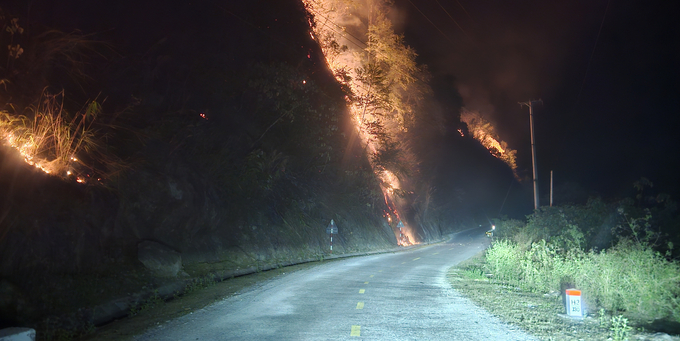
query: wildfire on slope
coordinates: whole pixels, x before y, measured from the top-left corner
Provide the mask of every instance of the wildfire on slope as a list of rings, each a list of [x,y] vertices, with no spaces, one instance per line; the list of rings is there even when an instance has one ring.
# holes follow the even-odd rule
[[[310,36],[318,42],[322,49],[328,66],[340,83],[347,85],[353,96],[345,96],[358,135],[372,164],[376,178],[379,180],[386,206],[390,209],[383,216],[394,230],[398,243],[403,246],[417,243],[411,228],[404,224],[400,217],[396,204],[398,193],[402,192],[402,185],[396,175],[390,171],[376,165],[375,157],[382,146],[372,133],[376,126],[381,126],[385,129],[397,130],[395,122],[390,122],[384,110],[371,107],[379,100],[375,94],[374,83],[361,81],[371,69],[369,67],[371,60],[377,58],[369,53],[370,43],[367,39],[372,20],[382,20],[385,25],[385,18],[379,14],[380,10],[376,3],[368,0],[366,3],[340,0],[302,0],[307,9],[314,17],[314,21],[309,21],[311,30]],[[363,23],[357,12],[373,13],[372,18],[370,13],[367,23]],[[382,26],[389,28],[390,24]]]
[[[492,124],[481,116],[478,112],[464,110],[461,114],[461,121],[465,122],[472,137],[479,141],[493,156],[505,162],[512,170],[515,176],[518,177],[517,173],[516,156],[516,150],[510,149],[505,141],[500,140]],[[459,131],[463,137],[463,132],[459,130]]]
[[[43,93],[37,105],[29,110],[24,110],[30,114],[26,116],[19,113],[13,113],[0,109],[0,145],[6,145],[17,151],[26,163],[48,174],[75,181],[79,183],[86,183],[92,175],[88,174],[87,167],[76,155],[79,151],[96,149],[92,124],[101,109],[100,103],[91,100],[82,110],[70,116],[63,108],[64,92],[54,94]],[[101,183],[101,177],[96,179]]]
[[[39,169],[48,174],[52,172],[48,164],[39,160],[34,157],[35,153],[34,151],[35,147],[35,143],[31,141],[26,141],[22,142],[17,138],[13,132],[9,131],[3,129],[0,134],[9,146],[17,150],[27,164],[34,166]]]

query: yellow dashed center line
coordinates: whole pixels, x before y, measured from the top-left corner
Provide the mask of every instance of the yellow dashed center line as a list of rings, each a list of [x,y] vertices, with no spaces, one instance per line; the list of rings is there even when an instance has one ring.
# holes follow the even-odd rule
[[[418,258],[413,259],[413,261],[419,260],[420,258],[421,257],[416,257]]]
[[[360,331],[361,327],[358,325],[352,325],[351,327],[351,331],[350,336],[355,336],[359,337],[360,335]]]
[[[383,272],[383,270],[379,270],[378,272]]]
[[[359,292],[359,294],[364,294],[365,293],[365,289],[360,289]]]
[[[368,276],[371,278],[375,276],[373,275]]]
[[[433,253],[433,255],[437,255],[439,252],[435,252],[437,253]]]
[[[364,305],[364,302],[358,302],[356,308],[357,309],[363,309]]]
[[[367,281],[365,281],[364,284],[369,284],[369,282]]]
[[[407,262],[403,262],[400,264],[405,264]]]

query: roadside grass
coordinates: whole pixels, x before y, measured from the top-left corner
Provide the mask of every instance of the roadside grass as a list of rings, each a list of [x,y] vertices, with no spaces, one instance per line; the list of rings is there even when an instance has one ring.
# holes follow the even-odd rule
[[[507,240],[502,240],[494,243],[487,252],[485,267],[492,274],[495,281],[509,284],[531,292],[544,293],[552,291],[561,291],[565,285],[581,289],[583,293],[583,300],[588,311],[594,313],[601,308],[609,312],[628,312],[644,320],[669,319],[680,323],[680,285],[680,267],[677,263],[666,260],[663,256],[649,248],[627,241],[623,241],[613,248],[599,252],[592,251],[584,252],[579,249],[572,249],[567,252],[559,252],[551,245],[542,240],[533,244],[525,250],[515,243]]]
[[[680,335],[680,265],[674,258],[673,242],[653,226],[669,223],[668,214],[659,214],[662,219],[654,217],[652,212],[665,212],[658,209],[635,208],[625,201],[613,204],[606,204],[593,199],[587,205],[543,208],[528,216],[526,223],[516,220],[495,221],[498,233],[490,247],[476,257],[451,270],[450,279],[453,286],[474,301],[509,323],[515,324],[542,338],[552,340],[606,340],[646,339],[653,331]],[[584,319],[573,319],[565,315],[564,294],[566,288],[581,289]],[[661,339],[679,339],[663,334]]]
[[[575,340],[680,340],[679,338],[656,332],[647,321],[640,319],[633,314],[600,310],[587,309],[587,314],[581,319],[568,317],[565,312],[563,299],[558,290],[552,290],[545,293],[526,289],[511,283],[497,280],[491,273],[480,273],[487,265],[486,254],[483,252],[449,270],[448,278],[453,288],[472,301],[503,321],[520,328],[542,340],[560,341]]]
[[[448,276],[453,288],[469,299],[506,323],[517,326],[529,333],[543,340],[607,340],[609,336],[607,329],[591,318],[587,318],[582,320],[572,319],[565,316],[560,295],[545,295],[526,291],[514,286],[492,280],[488,278],[470,278],[465,275],[469,267],[483,265],[483,255],[477,259],[450,270]]]

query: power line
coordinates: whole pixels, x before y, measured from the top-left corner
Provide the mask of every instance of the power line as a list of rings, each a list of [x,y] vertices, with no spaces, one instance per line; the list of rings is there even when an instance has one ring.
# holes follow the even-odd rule
[[[359,44],[349,39],[346,40],[351,43],[364,51],[361,52],[370,53],[364,50],[366,48],[369,46],[367,43],[365,43],[353,35],[345,31],[343,27],[334,22],[329,18],[315,11],[310,8],[309,11],[313,12],[318,15],[327,20],[325,22],[320,24],[324,26],[333,32],[342,36],[346,34],[350,36],[360,43]],[[327,22],[328,22],[342,30],[339,32],[328,25]],[[380,52],[374,51],[375,54],[384,58],[386,58],[386,56]],[[406,73],[400,70],[396,71],[403,76],[408,76]]]
[[[581,85],[574,105],[574,110],[578,103],[584,87],[587,77],[592,61],[601,33],[606,16],[611,0],[608,0],[606,8],[597,34],[595,43],[591,52],[584,77]]]
[[[476,21],[470,16],[470,15],[461,3],[457,0],[456,1],[458,4],[463,10],[470,19],[474,22]]]
[[[364,46],[363,47],[349,39],[347,40],[349,41],[358,47],[363,48],[368,46],[368,45],[355,36],[348,32],[344,31],[344,27],[341,26],[331,20],[331,19],[315,10],[308,8],[308,10],[321,17],[327,20],[325,22],[329,22],[340,29],[343,32],[339,32],[329,27],[326,23],[322,23],[322,25],[326,26],[330,30],[337,34],[344,35],[344,34],[348,35]]]
[[[437,26],[415,5],[411,0],[408,0],[421,14],[429,22],[448,40],[453,44],[455,45],[455,42],[454,42]]]
[[[449,13],[440,3],[438,0],[435,0],[435,1],[449,17],[455,24],[465,35],[469,37],[465,31],[458,23]]]

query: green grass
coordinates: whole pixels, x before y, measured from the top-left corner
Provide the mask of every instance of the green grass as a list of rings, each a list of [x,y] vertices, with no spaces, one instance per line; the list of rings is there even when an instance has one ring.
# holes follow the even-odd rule
[[[536,292],[560,291],[563,284],[568,283],[582,290],[587,311],[593,312],[600,308],[613,312],[619,311],[633,313],[644,319],[668,318],[680,322],[680,305],[678,301],[680,294],[680,266],[676,263],[667,260],[661,255],[650,248],[630,242],[623,241],[609,250],[598,252],[584,252],[576,248],[560,252],[551,245],[542,240],[525,249],[515,242],[504,240],[500,240],[487,250],[485,267],[492,273],[495,280]]]

